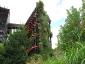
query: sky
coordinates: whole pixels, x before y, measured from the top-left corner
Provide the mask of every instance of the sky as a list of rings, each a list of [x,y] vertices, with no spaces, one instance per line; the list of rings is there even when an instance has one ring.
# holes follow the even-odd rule
[[[73,6],[78,9],[80,7],[81,7],[82,2],[81,1],[83,0],[42,0],[44,4],[44,8],[47,13],[49,16],[51,20],[51,30],[53,34],[52,41],[52,47],[55,48],[57,44],[58,40],[57,42],[57,36],[59,32],[60,26],[61,24],[62,26],[65,22],[66,17],[67,15],[66,11],[68,8],[69,10],[71,6]],[[16,23],[21,24],[26,23],[27,20],[33,11],[36,6],[36,2],[40,0],[0,0],[0,6],[3,7],[10,9],[10,22],[12,23]]]

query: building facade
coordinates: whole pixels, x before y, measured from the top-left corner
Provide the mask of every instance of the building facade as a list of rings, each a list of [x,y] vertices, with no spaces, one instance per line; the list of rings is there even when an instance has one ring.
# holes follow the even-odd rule
[[[51,47],[53,45],[51,44],[51,37],[52,37],[52,34],[50,29],[50,23],[51,23],[51,21],[49,17],[47,18],[49,20],[47,21],[48,23],[47,24],[49,25],[47,27],[44,26],[44,28],[42,29],[43,26],[38,21],[37,15],[39,14],[37,13],[37,9],[35,8],[31,15],[27,21],[25,25],[26,26],[26,29],[28,32],[29,33],[29,39],[31,40],[30,42],[32,43],[30,48],[29,51],[35,50],[35,52],[38,51],[38,49],[40,47],[48,46]],[[46,40],[49,40],[49,41],[47,41],[47,42],[49,42],[49,45],[47,44],[46,45],[43,45],[44,41],[45,40],[46,43]],[[41,32],[43,29],[45,32]],[[50,35],[48,34],[50,32]],[[47,27],[49,27],[49,29]],[[43,41],[43,43],[41,43]],[[46,33],[48,33],[46,34]],[[41,40],[43,40],[41,41]]]
[[[9,34],[10,33],[12,29],[17,29],[19,26],[19,24],[8,23],[10,22],[10,16],[9,18],[10,14],[10,10],[6,8],[0,7],[0,41],[2,41],[6,40],[7,36],[7,34]]]
[[[0,7],[0,41],[4,40],[6,37],[7,30],[7,26],[9,19],[8,21],[9,13],[9,9],[4,8]]]

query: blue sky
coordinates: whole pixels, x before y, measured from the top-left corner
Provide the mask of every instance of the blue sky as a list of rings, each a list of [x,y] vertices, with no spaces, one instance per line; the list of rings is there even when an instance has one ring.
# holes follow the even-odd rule
[[[64,21],[67,15],[66,13],[66,9],[68,9],[72,6],[75,6],[73,7],[77,8],[81,7],[81,0],[42,0],[44,4],[44,8],[47,13],[49,16],[51,20],[51,30],[53,34],[52,43],[53,44],[52,47],[55,48],[56,47],[55,44],[57,44],[57,37],[56,36],[58,35],[60,27],[60,25],[62,25],[66,22]],[[36,6],[36,2],[40,0],[0,0],[0,6],[5,7],[10,9],[10,22],[12,23],[16,23],[21,24],[19,23],[23,24],[21,23],[26,23],[26,22],[30,15],[33,11]]]
[[[59,27],[65,23],[65,18],[64,17],[62,18],[58,19],[60,20],[55,20],[55,21],[51,23],[51,28],[53,28],[57,27],[55,28]]]

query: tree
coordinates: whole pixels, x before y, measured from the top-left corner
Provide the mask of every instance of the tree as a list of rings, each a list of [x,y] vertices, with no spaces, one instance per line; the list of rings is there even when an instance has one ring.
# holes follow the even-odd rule
[[[70,48],[74,46],[76,42],[79,42],[85,45],[84,43],[85,41],[85,0],[82,0],[82,4],[83,2],[81,10],[79,11],[75,8],[72,7],[70,10],[67,10],[68,14],[67,13],[67,17],[65,21],[66,21],[65,25],[62,27],[58,36],[59,44],[59,46],[63,47],[64,50],[64,48],[67,49],[67,48],[64,47],[69,47]]]
[[[18,29],[17,31],[12,34],[10,34],[10,36],[8,38],[7,42],[5,42],[5,52],[6,53],[2,54],[3,59],[2,60],[1,58],[2,62],[1,64],[25,64],[28,56],[27,53],[26,49],[29,47],[29,41],[26,30],[23,28],[25,27]]]
[[[40,38],[39,36],[38,42],[40,46],[40,50],[42,54],[48,54],[46,55],[50,54],[51,48],[51,44],[49,39],[50,37],[51,31],[50,30],[49,17],[45,11],[44,10],[44,6],[42,2],[43,1],[39,1],[37,4],[36,8],[37,10],[37,17],[38,27],[38,31]],[[48,53],[48,51],[49,51],[49,52]]]
[[[81,15],[81,27],[80,40],[81,42],[85,42],[85,0],[82,0],[83,5],[82,3]]]
[[[73,7],[69,10],[67,10],[67,17],[65,21],[65,25],[61,28],[59,35],[58,34],[59,46],[63,47],[61,48],[65,50],[69,48],[70,48],[76,44],[74,43],[78,41],[80,37],[79,38],[80,32],[80,12],[75,8]]]

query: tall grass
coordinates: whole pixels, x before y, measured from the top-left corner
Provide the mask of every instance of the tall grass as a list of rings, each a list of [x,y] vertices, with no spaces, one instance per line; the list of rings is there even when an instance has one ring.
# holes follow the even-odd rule
[[[85,64],[85,45],[81,44],[82,43],[77,42],[75,46],[75,47],[68,49],[69,50],[65,52],[64,50],[63,54],[60,50],[54,51],[57,53],[56,56],[50,57],[46,60],[44,60],[43,61],[42,56],[36,56],[38,59],[35,60],[35,56],[33,57],[32,58],[30,63],[29,64]],[[33,63],[33,62],[34,62],[35,63]]]

